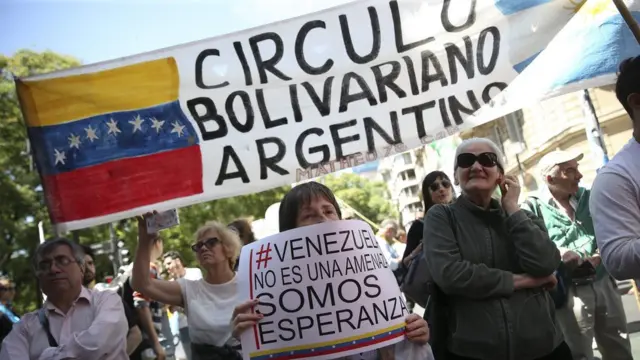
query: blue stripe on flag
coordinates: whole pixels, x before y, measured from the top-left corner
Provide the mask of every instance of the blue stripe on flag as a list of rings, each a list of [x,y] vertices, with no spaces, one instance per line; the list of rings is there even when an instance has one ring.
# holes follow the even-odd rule
[[[497,9],[505,15],[511,15],[524,10],[550,2],[552,0],[494,0],[495,5]]]
[[[76,121],[57,125],[28,128],[32,144],[36,147],[35,153],[40,165],[40,171],[47,175],[51,175],[120,159],[141,156],[182,148],[199,143],[198,135],[193,127],[182,111],[178,101],[172,102],[143,109],[100,115]]]
[[[624,59],[640,55],[640,46],[627,26],[621,15],[617,14],[608,19],[598,26],[591,26],[579,35],[591,40],[589,44],[582,49],[582,53],[574,59],[581,59],[573,65],[570,70],[566,72],[554,82],[553,88],[555,88],[576,82],[608,74],[613,74],[617,73],[619,65]],[[632,14],[636,21],[640,21],[640,12],[634,11]]]
[[[514,65],[513,67],[516,72],[520,73],[537,57],[541,52],[541,51],[519,63]]]

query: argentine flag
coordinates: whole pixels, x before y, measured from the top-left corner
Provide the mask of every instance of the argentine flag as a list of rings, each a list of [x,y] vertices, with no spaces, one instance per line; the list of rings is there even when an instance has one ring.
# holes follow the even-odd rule
[[[479,123],[493,119],[527,106],[544,99],[588,88],[603,86],[615,83],[620,62],[627,58],[640,55],[640,46],[615,6],[612,0],[565,0],[565,6],[574,6],[576,13],[570,20],[551,40],[540,52],[520,62],[513,62],[515,70],[520,73],[498,97],[494,98],[494,103],[484,107],[474,115],[474,121]],[[626,4],[636,21],[640,21],[640,0],[626,0]],[[519,1],[538,7],[546,6],[550,2],[542,0]],[[507,1],[503,7],[507,11],[514,8],[506,5]],[[496,0],[496,7],[500,8],[500,1]]]

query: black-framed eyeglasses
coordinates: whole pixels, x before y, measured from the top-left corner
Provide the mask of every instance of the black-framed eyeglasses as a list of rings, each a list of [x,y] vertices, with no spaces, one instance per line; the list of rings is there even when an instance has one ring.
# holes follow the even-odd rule
[[[435,182],[428,186],[432,192],[434,192],[440,189],[441,185],[444,189],[448,189],[451,187],[451,183],[447,180],[446,179],[439,182]]]
[[[211,249],[221,241],[217,237],[213,237],[202,241],[200,241],[196,243],[191,246],[192,251],[197,253],[201,250],[203,246],[205,246],[209,249]]]
[[[491,152],[487,152],[476,155],[471,153],[463,153],[458,155],[457,160],[457,166],[461,168],[468,168],[472,166],[477,162],[482,166],[490,168],[498,165],[498,158],[496,154]]]
[[[45,272],[49,271],[54,263],[58,267],[65,267],[72,263],[76,263],[77,261],[64,255],[60,255],[50,259],[40,261],[37,265],[37,270],[41,272]]]
[[[0,286],[0,291],[13,291],[17,288],[16,287],[12,285],[13,286]]]

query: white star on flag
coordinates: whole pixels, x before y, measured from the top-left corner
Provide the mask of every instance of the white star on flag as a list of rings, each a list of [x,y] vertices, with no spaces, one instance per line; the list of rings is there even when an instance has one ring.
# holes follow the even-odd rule
[[[133,121],[132,119],[128,122],[132,125],[133,125],[133,131],[131,132],[135,133],[137,130],[141,130],[139,131],[142,132],[141,126],[144,120],[138,115],[137,114]]]
[[[152,125],[151,127],[156,130],[157,134],[158,134],[162,127],[165,122],[166,121],[160,121],[155,118],[151,118]]]
[[[114,119],[110,119],[110,121],[105,124],[109,127],[108,134],[112,134],[116,135],[122,131],[117,127],[117,123]]]
[[[89,125],[88,127],[84,129],[86,132],[87,139],[91,141],[92,142],[98,138],[96,134],[96,130],[94,129]]]
[[[178,137],[180,137],[184,134],[183,133],[185,127],[184,125],[180,125],[176,120],[172,125],[173,125],[173,130],[172,128],[171,133],[177,133],[178,135]]]
[[[63,150],[62,152],[56,149],[54,149],[55,162],[54,165],[56,165],[59,163],[65,164],[66,156]]]
[[[70,148],[74,148],[79,149],[80,143],[80,137],[76,135],[72,134],[71,134],[68,139],[70,144]]]

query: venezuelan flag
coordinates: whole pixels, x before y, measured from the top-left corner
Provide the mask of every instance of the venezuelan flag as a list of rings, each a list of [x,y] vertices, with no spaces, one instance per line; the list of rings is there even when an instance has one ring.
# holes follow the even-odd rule
[[[15,80],[36,162],[42,181],[51,218],[55,224],[94,218],[169,200],[202,193],[202,161],[198,134],[179,106],[179,75],[175,59],[165,58],[92,73],[30,80]]]

